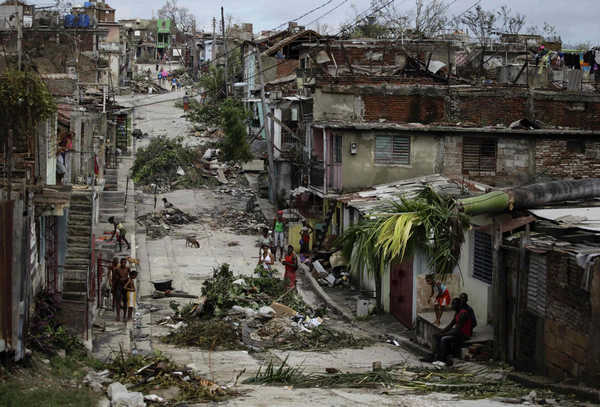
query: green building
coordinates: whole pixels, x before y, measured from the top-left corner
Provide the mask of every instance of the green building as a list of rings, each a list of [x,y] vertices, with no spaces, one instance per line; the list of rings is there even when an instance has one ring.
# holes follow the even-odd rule
[[[171,46],[171,20],[165,19],[157,19],[157,42],[156,46],[157,50],[157,57],[162,58]]]

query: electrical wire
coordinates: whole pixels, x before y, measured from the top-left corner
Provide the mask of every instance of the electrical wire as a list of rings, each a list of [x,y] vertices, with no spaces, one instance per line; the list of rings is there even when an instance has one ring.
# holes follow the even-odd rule
[[[337,9],[349,1],[350,0],[345,0],[324,14],[318,17],[312,21],[306,24],[306,26],[309,26],[325,17],[330,14]]]
[[[315,8],[300,16],[295,19],[289,20],[290,21],[297,21],[311,14],[316,11],[325,7],[333,2],[335,0],[328,0],[327,2]],[[283,23],[273,29],[274,30],[276,30],[286,25],[288,23]],[[310,25],[312,23],[310,23],[306,25]]]

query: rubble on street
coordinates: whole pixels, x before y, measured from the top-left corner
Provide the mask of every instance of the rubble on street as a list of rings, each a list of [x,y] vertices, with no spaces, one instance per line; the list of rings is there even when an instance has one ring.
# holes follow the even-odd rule
[[[198,221],[198,217],[185,213],[178,209],[173,207],[146,214],[138,217],[135,221],[141,226],[145,226],[146,230],[147,236],[153,239],[159,239],[173,232],[174,230],[173,226],[179,226],[193,223]]]

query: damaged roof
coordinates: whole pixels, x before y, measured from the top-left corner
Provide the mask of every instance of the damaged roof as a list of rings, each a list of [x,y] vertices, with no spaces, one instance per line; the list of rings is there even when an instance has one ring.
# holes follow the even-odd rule
[[[539,218],[551,221],[556,223],[556,227],[561,228],[577,228],[594,232],[600,232],[600,207],[559,207],[561,208],[539,209],[529,210],[530,213]]]
[[[313,36],[317,39],[320,39],[322,36],[315,31],[311,30],[303,30],[289,36],[283,39],[272,46],[261,54],[269,56],[274,54],[282,48],[292,43],[297,40],[305,37],[306,36],[310,37]]]
[[[373,211],[384,207],[387,202],[394,201],[398,202],[402,198],[413,198],[428,186],[438,193],[447,196],[457,197],[470,195],[468,191],[461,185],[457,182],[449,178],[439,174],[433,174],[416,178],[400,180],[395,182],[375,186],[359,192],[342,195],[337,200],[344,203],[357,210],[363,215]]]
[[[313,122],[313,128],[345,129],[366,131],[371,130],[391,130],[417,132],[427,133],[442,132],[483,133],[496,134],[557,135],[600,135],[600,131],[590,130],[579,130],[567,128],[526,129],[518,127],[513,128],[509,127],[491,126],[486,127],[466,126],[458,124],[452,126],[445,122],[443,125],[435,124],[407,123],[402,123],[382,121],[376,122],[352,121],[340,121],[332,120],[330,121],[317,121]]]

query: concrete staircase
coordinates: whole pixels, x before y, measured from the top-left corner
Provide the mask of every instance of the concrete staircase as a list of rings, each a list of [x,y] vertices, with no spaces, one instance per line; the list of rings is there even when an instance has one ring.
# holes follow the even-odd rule
[[[92,191],[73,191],[71,198],[67,228],[67,253],[65,261],[63,285],[63,300],[84,303],[87,301],[87,283],[91,257],[92,216],[93,210],[92,195]]]
[[[106,168],[104,174],[105,178],[105,182],[104,191],[117,191],[118,189],[118,169]]]

